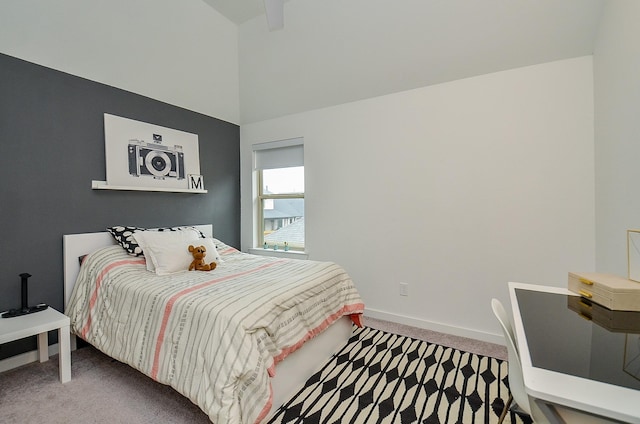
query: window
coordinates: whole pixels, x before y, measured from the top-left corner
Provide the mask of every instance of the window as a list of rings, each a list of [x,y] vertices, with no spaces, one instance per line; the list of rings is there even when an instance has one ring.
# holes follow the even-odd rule
[[[304,209],[304,172],[302,139],[293,139],[253,145],[257,187],[257,241],[258,247],[266,247],[270,249],[303,251],[305,246]]]

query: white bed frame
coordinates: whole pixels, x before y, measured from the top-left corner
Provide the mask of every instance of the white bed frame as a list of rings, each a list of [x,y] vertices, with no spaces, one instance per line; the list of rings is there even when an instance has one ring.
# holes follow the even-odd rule
[[[272,414],[285,401],[334,353],[348,340],[352,333],[352,324],[350,318],[345,316],[315,338],[307,342],[299,349],[291,354],[276,366],[276,376],[271,380],[273,391],[273,403]],[[100,248],[117,244],[109,232],[105,232],[64,235],[63,240],[64,268],[64,290],[65,310],[68,303],[80,269],[78,257],[92,252]],[[206,225],[193,225],[208,236],[212,236],[212,224]],[[75,336],[71,344],[75,348]]]

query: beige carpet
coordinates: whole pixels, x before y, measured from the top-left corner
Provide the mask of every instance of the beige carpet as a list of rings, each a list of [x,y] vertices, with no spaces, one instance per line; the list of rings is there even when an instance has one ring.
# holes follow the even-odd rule
[[[208,417],[193,403],[169,387],[157,383],[137,371],[106,356],[92,347],[85,347],[72,352],[72,380],[64,385],[59,383],[57,355],[44,363],[33,363],[0,374],[0,422],[29,424],[42,423],[58,424],[69,423],[187,423],[191,424],[210,423]],[[506,359],[506,349],[501,346],[386,322],[366,317],[364,325],[471,352],[502,359]]]
[[[464,351],[481,355],[490,356],[498,359],[507,360],[507,350],[505,346],[452,335],[438,332],[380,320],[369,317],[365,317],[364,325],[389,332],[435,343],[444,346],[450,347]]]
[[[66,423],[210,423],[207,415],[187,399],[168,386],[157,383],[129,366],[113,360],[92,347],[85,347],[72,352],[72,381],[62,385],[58,379],[58,355],[43,363],[34,363],[0,374],[0,422],[28,424],[43,423],[59,424]]]

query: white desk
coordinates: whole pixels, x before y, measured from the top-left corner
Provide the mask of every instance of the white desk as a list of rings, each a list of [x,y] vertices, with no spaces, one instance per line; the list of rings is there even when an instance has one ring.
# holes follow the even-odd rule
[[[640,423],[640,379],[627,373],[623,369],[626,336],[624,332],[611,331],[581,316],[569,307],[570,302],[580,298],[566,289],[509,282],[510,297],[513,310],[514,329],[521,358],[525,388],[531,397],[547,402],[630,423]],[[629,334],[634,340],[639,334]]]
[[[62,383],[70,382],[71,376],[70,335],[70,318],[50,307],[45,310],[38,312],[21,316],[9,318],[0,318],[0,344],[32,336],[37,335],[39,358],[40,362],[44,362],[49,359],[48,350],[48,331],[58,330],[59,346],[59,376]]]

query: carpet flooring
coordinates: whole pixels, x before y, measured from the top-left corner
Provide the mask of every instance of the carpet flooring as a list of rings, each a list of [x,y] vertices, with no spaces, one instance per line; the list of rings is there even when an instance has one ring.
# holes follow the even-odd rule
[[[491,356],[461,350],[460,346],[482,351],[482,343],[452,340],[445,334],[441,340],[449,344],[459,344],[454,349],[431,342],[439,339],[437,334],[429,334],[429,341],[371,328],[376,326],[384,328],[384,321],[368,320],[366,329],[356,332],[348,344],[322,367],[319,372],[282,408],[275,410],[270,419],[271,423],[312,423],[316,422],[389,423],[496,423],[498,414],[508,395],[506,383],[506,363]],[[58,380],[57,355],[44,363],[35,362],[0,374],[0,422],[14,423],[150,423],[201,424],[210,423],[209,419],[198,407],[169,387],[155,382],[137,371],[110,358],[90,346],[72,352],[72,381],[63,385]],[[488,351],[500,357],[503,347],[488,344]],[[511,416],[505,422],[527,423],[527,417]],[[476,384],[477,396],[468,390]],[[410,327],[397,330],[410,333]],[[357,345],[370,343],[366,339],[373,343],[367,347]]]

